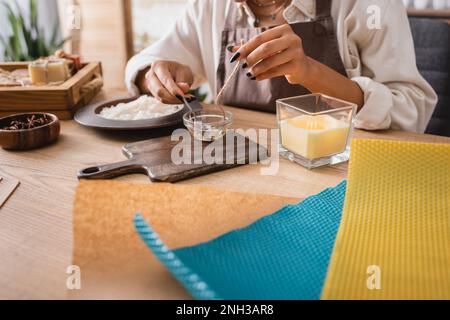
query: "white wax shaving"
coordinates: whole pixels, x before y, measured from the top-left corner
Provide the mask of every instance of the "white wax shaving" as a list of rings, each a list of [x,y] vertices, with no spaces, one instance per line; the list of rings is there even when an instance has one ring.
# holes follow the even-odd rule
[[[127,103],[122,103],[112,107],[103,109],[99,115],[104,118],[112,120],[120,120],[124,121],[135,120],[145,120],[159,118],[173,114],[183,109],[183,105],[166,105],[151,97],[147,96],[142,96],[134,101]]]

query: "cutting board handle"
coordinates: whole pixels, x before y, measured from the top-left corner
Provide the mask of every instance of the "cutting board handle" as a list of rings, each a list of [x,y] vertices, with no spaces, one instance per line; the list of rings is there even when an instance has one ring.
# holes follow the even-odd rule
[[[78,179],[110,179],[129,174],[138,173],[142,173],[147,174],[147,168],[143,165],[131,160],[120,162],[118,163],[91,167],[78,171]]]

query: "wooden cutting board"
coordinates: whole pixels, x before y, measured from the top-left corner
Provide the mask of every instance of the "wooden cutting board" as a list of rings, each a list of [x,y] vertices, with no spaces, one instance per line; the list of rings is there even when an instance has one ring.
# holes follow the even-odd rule
[[[231,131],[230,131],[226,137],[211,143],[205,143],[197,142],[192,139],[187,139],[182,142],[175,142],[171,140],[171,136],[144,141],[126,145],[123,148],[123,153],[129,159],[119,163],[110,164],[87,168],[78,173],[79,179],[111,179],[120,176],[129,174],[140,173],[147,174],[152,181],[157,182],[175,182],[200,176],[267,159],[268,155],[267,149],[250,140]],[[172,161],[172,150],[181,150],[180,143],[182,143],[184,150],[190,150],[191,156],[191,161],[187,164],[177,164]],[[216,155],[209,151],[214,149],[221,152],[224,160],[219,163],[210,163],[202,156],[206,153]]]

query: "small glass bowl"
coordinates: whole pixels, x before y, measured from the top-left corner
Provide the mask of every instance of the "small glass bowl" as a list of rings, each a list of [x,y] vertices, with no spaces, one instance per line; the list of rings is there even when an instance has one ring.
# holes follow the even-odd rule
[[[233,114],[230,112],[225,112],[225,118],[223,113],[219,110],[215,111],[205,110],[201,110],[203,111],[191,112],[188,113],[183,116],[183,120],[184,124],[189,131],[196,140],[207,142],[213,142],[220,139],[224,137],[227,131],[231,126],[233,122]]]

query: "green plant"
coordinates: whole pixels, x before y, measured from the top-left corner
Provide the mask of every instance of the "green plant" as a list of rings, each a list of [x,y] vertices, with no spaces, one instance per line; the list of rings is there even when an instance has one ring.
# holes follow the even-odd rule
[[[68,39],[59,40],[58,33],[59,28],[58,23],[54,26],[51,38],[47,41],[42,30],[38,25],[38,17],[36,4],[36,0],[29,0],[29,23],[25,23],[25,17],[20,7],[16,1],[4,1],[2,0],[0,4],[7,9],[7,13],[8,21],[12,31],[11,35],[5,38],[0,35],[0,41],[4,47],[4,57],[6,61],[28,61],[51,55],[57,50],[61,48]],[[15,11],[13,7],[9,2],[14,2]]]

